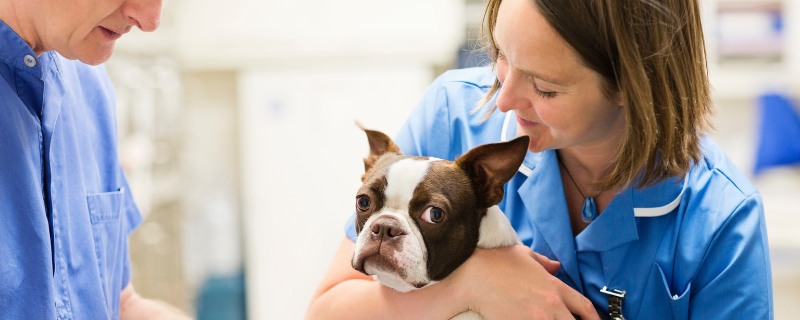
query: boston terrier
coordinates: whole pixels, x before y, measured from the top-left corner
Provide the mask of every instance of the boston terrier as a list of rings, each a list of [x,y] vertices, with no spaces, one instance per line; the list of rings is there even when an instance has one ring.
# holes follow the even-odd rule
[[[363,184],[356,197],[356,230],[358,235],[352,260],[353,268],[374,278],[382,284],[402,293],[432,285],[445,278],[459,266],[478,248],[495,248],[522,244],[511,224],[497,205],[503,199],[505,183],[516,174],[526,155],[529,139],[526,135],[504,143],[487,144],[476,147],[452,162],[435,158],[404,155],[388,136],[380,132],[364,129],[370,146],[370,155],[364,159],[365,173],[362,177]],[[484,319],[473,311],[465,311],[452,319]]]

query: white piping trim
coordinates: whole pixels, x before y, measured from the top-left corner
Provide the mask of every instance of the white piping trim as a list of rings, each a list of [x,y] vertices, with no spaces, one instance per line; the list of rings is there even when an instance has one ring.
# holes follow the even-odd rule
[[[634,217],[658,217],[670,213],[677,207],[678,207],[682,199],[682,196],[686,189],[688,184],[689,175],[688,172],[684,180],[684,185],[680,194],[671,202],[665,206],[649,208],[634,208]],[[512,115],[512,111],[508,111],[506,115],[501,132],[501,142],[507,142],[507,136],[508,128]],[[528,177],[531,175],[533,170],[522,164],[518,171]]]
[[[501,137],[500,141],[502,142],[506,142],[508,141],[507,136],[508,128],[512,114],[512,111],[508,111],[506,114],[505,118],[501,132]],[[533,170],[522,164],[519,169],[518,171],[528,177],[531,175]]]
[[[500,141],[503,142],[507,142],[507,136],[508,126],[510,122],[512,111],[508,111],[504,120],[501,132],[501,136]]]
[[[686,189],[688,184],[689,175],[688,172],[684,180],[684,185],[680,194],[670,203],[664,206],[651,208],[634,208],[634,217],[654,217],[661,216],[667,214],[671,212],[677,207],[678,207],[682,199],[682,196]]]
[[[530,168],[529,168],[523,164],[524,165],[521,165],[518,171],[526,176],[530,177],[530,174],[531,176],[533,170]]]

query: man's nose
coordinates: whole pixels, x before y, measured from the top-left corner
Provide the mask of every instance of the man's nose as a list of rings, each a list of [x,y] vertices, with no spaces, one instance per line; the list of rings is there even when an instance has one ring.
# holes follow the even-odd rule
[[[161,18],[162,0],[130,0],[123,3],[122,13],[127,21],[131,24],[136,26],[144,32],[151,32],[156,30],[160,24]]]

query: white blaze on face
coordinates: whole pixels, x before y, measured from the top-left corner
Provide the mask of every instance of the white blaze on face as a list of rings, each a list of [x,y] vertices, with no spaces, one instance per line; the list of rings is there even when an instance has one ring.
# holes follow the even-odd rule
[[[395,252],[393,256],[397,262],[397,267],[402,269],[407,277],[402,278],[395,272],[373,268],[369,265],[365,265],[365,271],[375,276],[378,281],[401,292],[405,292],[416,289],[412,284],[431,284],[427,271],[427,251],[420,231],[409,212],[409,204],[417,186],[427,173],[430,163],[436,159],[423,160],[415,159],[403,159],[391,165],[386,175],[387,185],[384,191],[385,200],[384,207],[369,218],[364,225],[357,239],[353,261],[356,261],[365,244],[373,222],[379,217],[386,215],[396,218],[400,223],[402,229],[407,235],[403,237],[402,251]]]

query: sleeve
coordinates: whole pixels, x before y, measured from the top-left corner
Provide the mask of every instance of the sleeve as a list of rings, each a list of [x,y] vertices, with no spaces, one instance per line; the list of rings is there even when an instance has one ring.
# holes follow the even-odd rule
[[[451,151],[448,101],[446,93],[442,85],[441,76],[428,87],[421,101],[415,108],[400,130],[394,141],[405,155],[426,156],[452,160],[454,156]],[[355,242],[357,236],[355,228],[355,211],[345,224],[345,232],[347,237]]]
[[[689,319],[731,319],[740,318],[744,315],[750,319],[774,319],[771,269],[763,205],[760,194],[755,194],[742,201],[720,228],[707,252],[702,265],[692,282],[692,291],[689,306]]]
[[[426,91],[422,100],[413,111],[400,130],[394,141],[401,149],[404,154],[418,156],[428,156],[443,159],[453,160],[450,124],[450,119],[447,94],[443,87],[441,78],[438,78]]]
[[[124,173],[120,167],[120,171],[123,178],[124,190],[124,202],[125,206],[124,211],[124,222],[126,227],[123,247],[122,258],[123,260],[121,286],[120,290],[125,289],[131,280],[131,261],[129,247],[129,235],[143,222],[143,217],[135,203],[131,190]]]

